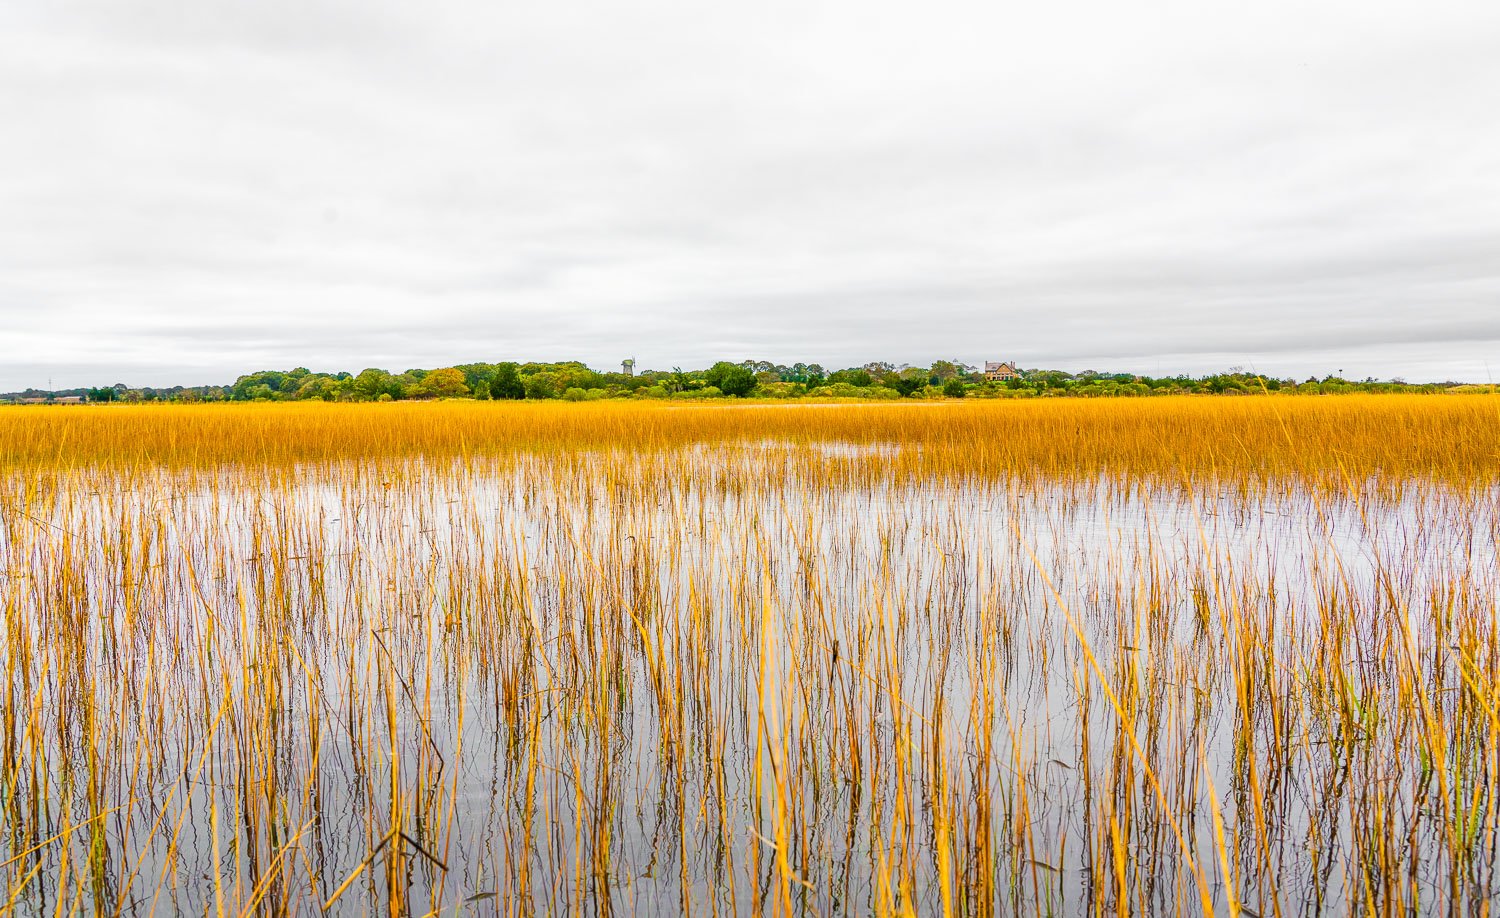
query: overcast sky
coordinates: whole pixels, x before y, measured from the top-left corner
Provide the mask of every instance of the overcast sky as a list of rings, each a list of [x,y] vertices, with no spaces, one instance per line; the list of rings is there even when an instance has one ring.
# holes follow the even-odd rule
[[[221,383],[256,368],[401,369],[472,361],[582,359],[601,369],[634,354],[643,367],[693,366],[728,357],[846,364],[1013,358],[1027,366],[1197,373],[1239,365],[1269,373],[1486,380],[1500,376],[1500,3],[1489,0],[954,2],[780,2],[244,0],[12,0],[0,5],[0,391],[32,385]]]

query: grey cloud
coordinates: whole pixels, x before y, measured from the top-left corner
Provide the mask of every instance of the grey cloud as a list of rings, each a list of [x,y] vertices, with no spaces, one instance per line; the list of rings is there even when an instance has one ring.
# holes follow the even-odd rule
[[[135,0],[57,5],[26,0],[0,10],[0,298],[0,389],[124,376],[145,384],[221,382],[256,366],[398,367],[487,359],[585,359],[604,367],[631,353],[653,367],[745,356],[829,362],[1011,356],[1033,366],[1116,362],[1128,369],[1198,372],[1252,362],[1284,371],[1482,378],[1500,357],[1500,140],[1491,105],[1500,94],[1500,8],[1481,2],[1268,3],[1236,8],[1172,1],[1147,10],[1089,0],[1062,4],[832,2],[539,4]]]

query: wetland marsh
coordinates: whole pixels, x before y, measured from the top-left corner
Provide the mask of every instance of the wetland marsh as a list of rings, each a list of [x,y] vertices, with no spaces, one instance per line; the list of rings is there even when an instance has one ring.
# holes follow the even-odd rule
[[[829,406],[826,410],[554,404],[297,405],[15,410],[0,415],[0,678],[0,892],[15,914],[688,914],[701,915],[1488,914],[1496,904],[1500,710],[1500,400],[1482,395]]]

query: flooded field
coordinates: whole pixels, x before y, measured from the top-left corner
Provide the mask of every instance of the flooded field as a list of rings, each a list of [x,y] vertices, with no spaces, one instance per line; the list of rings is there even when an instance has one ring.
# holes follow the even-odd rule
[[[964,405],[939,411],[846,405],[815,412],[575,406],[399,406],[11,411],[0,419],[4,711],[0,729],[0,892],[16,914],[1053,914],[1489,914],[1500,902],[1500,689],[1500,399],[1398,397]]]

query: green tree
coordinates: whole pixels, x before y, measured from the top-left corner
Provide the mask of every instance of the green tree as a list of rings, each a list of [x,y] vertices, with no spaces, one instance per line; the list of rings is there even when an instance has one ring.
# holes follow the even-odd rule
[[[295,394],[301,387],[306,379],[313,374],[306,367],[298,367],[286,374],[280,382],[279,391],[286,394]]]
[[[286,374],[276,371],[266,370],[240,376],[231,388],[232,397],[238,400],[250,400],[267,396],[260,394],[260,390],[264,389],[274,391],[279,390]]]
[[[606,384],[604,377],[600,374],[583,366],[570,366],[562,369],[558,383],[560,388],[579,388],[585,390],[602,389]]]
[[[459,397],[470,394],[462,370],[450,367],[433,370],[425,375],[418,383],[416,387],[418,394],[422,396],[436,398]]]
[[[963,372],[961,366],[955,361],[938,360],[932,364],[929,371],[931,377],[941,383],[959,377]]]
[[[334,396],[338,381],[331,377],[319,374],[311,374],[300,377],[301,381],[293,396],[299,400],[331,400]]]
[[[967,386],[961,378],[953,377],[946,380],[942,388],[944,396],[952,398],[965,398],[967,391]]]
[[[401,386],[387,371],[375,368],[366,368],[353,378],[352,390],[356,398],[364,400],[377,400],[383,395],[400,396]]]
[[[706,372],[704,378],[708,385],[716,388],[727,395],[742,397],[747,395],[755,388],[757,381],[754,373],[748,368],[738,364],[722,361],[717,363]]]
[[[861,388],[870,386],[873,381],[870,371],[860,368],[853,368],[835,371],[827,376],[826,381],[827,385],[836,385],[842,383]]]
[[[897,392],[903,397],[910,397],[919,389],[923,387],[924,381],[920,379],[903,376],[892,376],[886,380],[886,385]]]
[[[490,383],[490,393],[493,398],[514,400],[527,398],[527,389],[521,378],[516,364],[507,362],[498,364],[495,374]]]
[[[548,399],[556,396],[556,387],[552,376],[548,373],[536,373],[526,378],[524,389],[525,397],[531,399]]]

